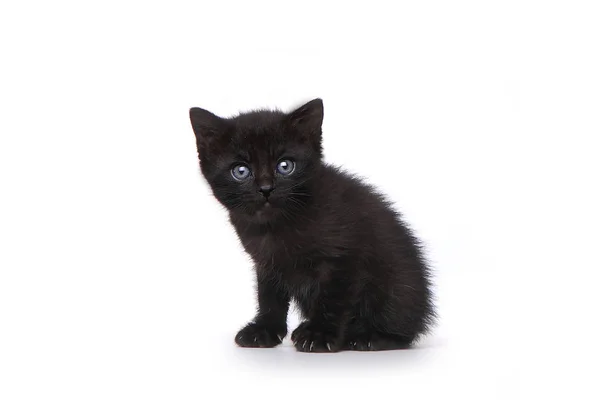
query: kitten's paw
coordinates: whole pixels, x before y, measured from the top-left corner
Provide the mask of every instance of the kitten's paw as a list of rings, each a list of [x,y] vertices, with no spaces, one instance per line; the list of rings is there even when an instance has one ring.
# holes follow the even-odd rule
[[[265,325],[252,322],[240,330],[235,337],[236,344],[242,347],[252,347],[269,348],[274,347],[280,344],[287,333],[287,329],[278,329]]]
[[[361,351],[375,351],[379,350],[380,344],[376,338],[372,338],[368,336],[362,336],[360,337],[350,338],[344,347],[348,350]]]
[[[337,335],[323,329],[318,326],[314,326],[308,322],[303,322],[293,331],[291,338],[297,350],[303,352],[336,352],[340,350],[341,346],[339,341]]]
[[[392,335],[382,335],[374,332],[374,333],[357,336],[348,338],[344,346],[344,350],[365,351],[377,351],[386,350],[405,349],[410,347],[411,339]]]

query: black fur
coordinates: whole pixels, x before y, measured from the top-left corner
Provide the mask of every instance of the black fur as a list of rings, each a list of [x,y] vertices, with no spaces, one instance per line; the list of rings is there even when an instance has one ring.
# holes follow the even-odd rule
[[[384,197],[360,180],[322,161],[321,132],[323,105],[321,99],[315,99],[290,113],[262,110],[244,113],[232,118],[221,118],[201,108],[191,108],[190,119],[196,136],[201,170],[219,202],[229,210],[230,219],[245,249],[254,260],[258,286],[258,311],[256,317],[236,335],[235,342],[242,347],[274,347],[288,334],[286,321],[290,300],[296,302],[305,320],[292,334],[291,338],[297,350],[307,352],[334,352],[342,350],[388,350],[408,347],[432,325],[435,315],[431,295],[429,272],[418,241]],[[233,178],[231,168],[241,162],[253,171],[246,180],[241,182]],[[276,172],[278,162],[283,159],[295,161],[295,170],[289,176]],[[258,189],[262,187],[273,191],[267,196]]]

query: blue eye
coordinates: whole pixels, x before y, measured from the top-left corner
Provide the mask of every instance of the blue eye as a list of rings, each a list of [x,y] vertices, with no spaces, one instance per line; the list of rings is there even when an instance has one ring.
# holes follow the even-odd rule
[[[276,169],[279,174],[284,175],[290,175],[295,169],[295,164],[293,161],[285,159],[285,160],[280,161],[277,165]]]
[[[250,176],[250,169],[247,165],[239,164],[234,166],[231,170],[231,175],[232,173],[233,178],[239,181],[243,181],[249,178]]]

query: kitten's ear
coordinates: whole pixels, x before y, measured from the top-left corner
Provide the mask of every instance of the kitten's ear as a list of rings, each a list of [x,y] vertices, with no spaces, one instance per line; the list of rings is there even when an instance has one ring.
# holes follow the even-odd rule
[[[219,135],[220,132],[224,129],[225,121],[221,118],[208,111],[201,108],[194,107],[189,110],[190,121],[195,135],[197,144],[199,149],[207,144],[210,140]]]
[[[289,120],[293,127],[309,137],[316,138],[320,138],[322,131],[321,131],[324,113],[323,102],[319,97],[305,104],[289,114]]]

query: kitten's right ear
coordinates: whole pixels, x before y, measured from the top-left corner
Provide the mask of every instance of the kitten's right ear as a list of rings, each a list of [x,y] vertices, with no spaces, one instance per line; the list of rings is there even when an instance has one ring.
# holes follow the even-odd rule
[[[194,107],[189,110],[190,121],[194,132],[199,150],[207,144],[210,140],[218,135],[224,128],[224,120],[210,112],[201,108]]]

